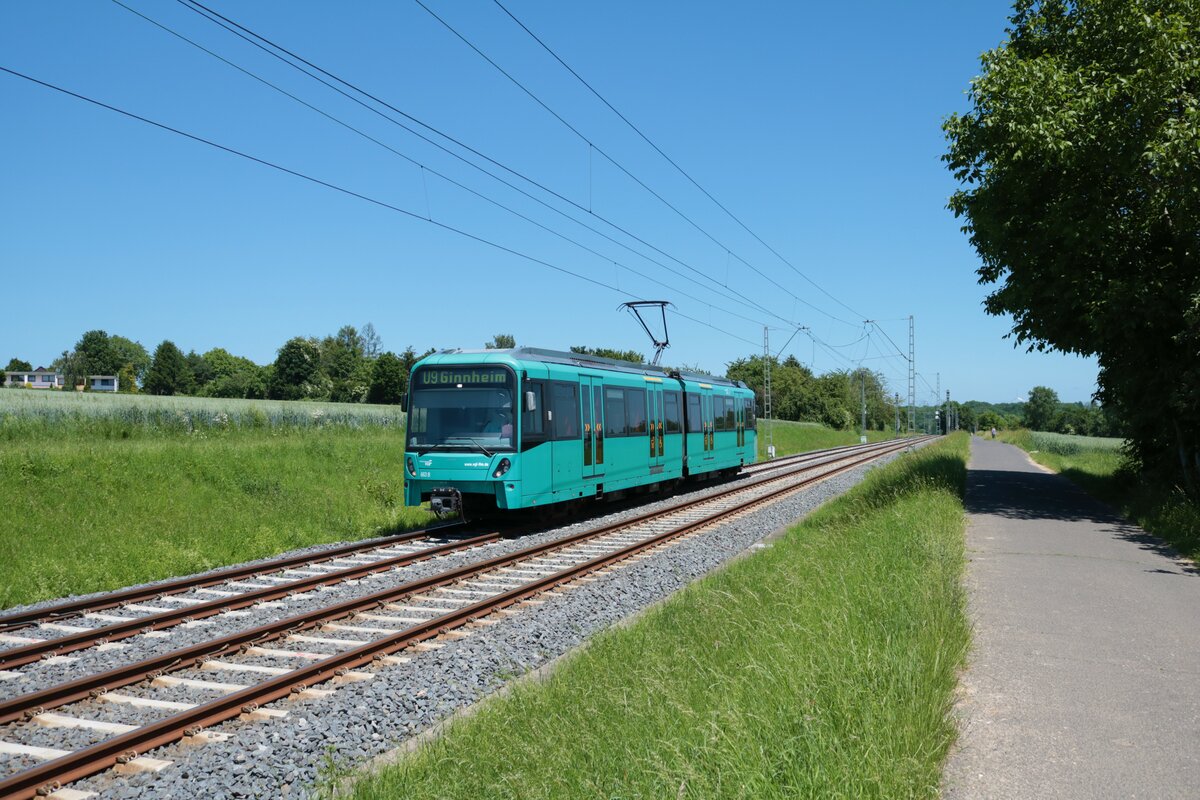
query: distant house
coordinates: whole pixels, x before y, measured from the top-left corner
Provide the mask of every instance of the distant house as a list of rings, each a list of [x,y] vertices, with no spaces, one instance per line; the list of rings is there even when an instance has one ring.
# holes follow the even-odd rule
[[[63,388],[63,375],[53,370],[39,367],[35,370],[25,371],[5,371],[4,386],[23,386],[38,389]]]
[[[119,377],[111,375],[90,375],[88,378],[89,383],[88,387],[90,391],[105,392],[117,392],[119,389]]]

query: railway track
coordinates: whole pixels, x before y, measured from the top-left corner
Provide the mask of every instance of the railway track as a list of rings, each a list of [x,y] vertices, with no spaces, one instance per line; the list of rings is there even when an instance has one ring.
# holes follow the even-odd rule
[[[49,658],[62,658],[73,652],[96,646],[112,646],[124,639],[198,621],[324,587],[407,566],[424,560],[478,548],[499,540],[503,534],[495,529],[473,534],[463,523],[451,523],[378,540],[342,545],[315,553],[303,554],[243,565],[157,584],[0,616],[0,672],[0,679],[9,671]],[[814,451],[745,467],[742,475],[773,473],[797,465],[818,462],[831,456],[868,450],[874,445],[858,445]]]
[[[329,681],[370,679],[361,669],[379,660],[386,664],[407,660],[395,654],[468,624],[484,624],[513,605],[659,547],[768,502],[913,444],[907,440],[798,459],[789,464],[772,461],[770,473],[729,485],[728,490],[526,548],[294,616],[0,702],[0,754],[23,769],[0,780],[0,798],[29,797],[57,792],[58,786],[119,764],[126,770],[162,768],[162,763],[145,757],[145,752],[182,738],[199,741],[221,737],[204,729],[240,715],[272,716],[287,713],[262,707],[287,696],[318,697],[330,690],[313,688]],[[21,745],[17,729],[32,725],[69,731],[73,749]],[[113,708],[132,708],[161,717],[138,725],[111,721]],[[204,703],[162,698],[164,691],[172,696],[197,692],[217,697]]]

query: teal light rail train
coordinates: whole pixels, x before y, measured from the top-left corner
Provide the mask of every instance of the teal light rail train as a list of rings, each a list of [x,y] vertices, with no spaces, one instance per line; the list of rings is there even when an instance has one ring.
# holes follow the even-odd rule
[[[411,373],[405,458],[407,506],[428,500],[436,514],[473,516],[498,510],[538,508],[670,487],[682,482],[733,473],[756,458],[756,426],[753,392],[742,383],[711,376],[592,356],[531,348],[508,350],[444,350],[418,362]]]

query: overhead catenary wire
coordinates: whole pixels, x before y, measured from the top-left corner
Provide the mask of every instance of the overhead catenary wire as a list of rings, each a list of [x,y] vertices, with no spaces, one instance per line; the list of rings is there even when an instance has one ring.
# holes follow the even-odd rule
[[[827,291],[765,241],[705,188],[620,111],[615,107],[561,57],[498,0],[493,0],[497,6],[598,99],[655,151],[719,208],[764,247],[819,291],[842,307],[859,317],[864,316]]]
[[[179,4],[201,17],[235,35],[271,56],[375,114],[457,159],[501,182],[533,200],[579,224],[584,224],[452,150],[330,82],[335,82],[425,129],[565,203],[600,220],[622,234],[739,298],[738,303],[755,309],[790,325],[794,323],[733,288],[722,286],[720,282],[693,266],[660,248],[620,225],[519,171],[491,157],[437,128],[398,108],[384,100],[195,0],[176,0]],[[662,264],[609,237],[605,237],[653,263]]]
[[[371,142],[420,169],[423,183],[427,172],[476,197],[511,214],[540,229],[580,248],[589,253],[626,269],[638,276],[699,303],[711,304],[709,300],[704,300],[650,276],[575,239],[551,228],[424,163],[413,158],[375,137],[316,106],[202,45],[179,32],[118,0],[110,0],[115,4],[171,35],[179,39],[340,126]],[[749,317],[721,306],[713,306],[724,313],[761,325],[761,320]],[[690,279],[668,266],[660,264],[663,268],[684,279]],[[426,220],[432,219],[428,209],[428,191],[426,186]]]
[[[610,284],[603,282],[445,223],[429,219],[418,213],[301,172],[140,115],[4,66],[0,65],[1,72],[162,130],[289,175],[442,229],[533,263],[570,276],[629,298],[634,296]],[[723,334],[754,345],[752,341],[720,329],[688,315],[672,310],[675,315],[711,328]]]
[[[412,0],[536,103],[596,152],[719,248],[723,250],[767,281],[799,302],[830,319],[852,326],[856,324],[832,314],[802,298],[758,268],[717,238],[635,174],[623,164],[588,137],[551,107],[536,94],[484,52],[469,39],[420,0]]]

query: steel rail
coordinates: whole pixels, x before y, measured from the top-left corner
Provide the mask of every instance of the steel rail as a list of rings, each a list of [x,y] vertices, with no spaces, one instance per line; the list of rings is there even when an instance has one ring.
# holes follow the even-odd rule
[[[185,622],[201,619],[322,586],[339,583],[500,539],[498,531],[420,551],[316,576],[301,578],[273,587],[248,591],[229,598],[221,598],[167,611],[136,617],[124,622],[117,622],[0,651],[0,668],[13,669],[33,663],[43,658],[73,652],[99,644],[114,642],[150,631],[164,629]],[[825,457],[838,452],[858,452],[873,446],[854,445],[850,447],[826,449],[798,455],[776,466],[781,469]],[[278,560],[292,566],[323,563],[330,560],[325,551],[316,559],[305,560],[302,556]],[[410,541],[426,532],[414,532],[401,541]],[[181,585],[189,579],[181,579],[175,583]],[[256,573],[275,571],[268,569]],[[102,608],[114,607],[107,604]],[[190,588],[204,588],[198,585]]]
[[[273,559],[252,564],[229,567],[197,576],[184,577],[147,586],[108,593],[98,597],[78,599],[44,607],[0,615],[0,631],[7,632],[49,620],[55,621],[88,612],[103,610],[126,604],[210,586],[266,572],[276,571],[300,564],[320,563],[350,553],[382,547],[423,537],[436,535],[466,526],[464,522],[458,521],[415,531],[341,545],[319,552]]]
[[[529,547],[325,607],[134,662],[0,702],[0,725],[106,691],[140,681],[148,675],[170,668],[183,668],[235,648],[273,640],[294,632],[347,616],[450,583],[644,522],[669,515],[771,482],[781,481],[829,463],[803,467],[783,475],[772,475],[735,487],[724,493],[686,500],[656,511],[645,512],[630,519],[619,520],[558,539]],[[866,461],[901,447],[894,446],[868,455]]]
[[[184,622],[201,619],[264,602],[307,591],[326,585],[335,584],[404,566],[438,556],[493,542],[503,538],[500,532],[492,532],[437,546],[323,574],[300,578],[266,588],[250,590],[236,595],[143,616],[0,651],[0,668],[12,669],[38,661],[42,658],[72,652],[99,644],[113,642],[151,631],[171,627]]]
[[[331,656],[277,677],[122,734],[16,774],[0,783],[0,800],[21,800],[50,792],[67,783],[86,777],[207,727],[241,715],[314,684],[320,683],[385,655],[447,631],[640,552],[712,524],[750,508],[849,470],[910,445],[911,441],[873,451],[839,467],[777,489],[619,549],[399,631],[391,635]],[[492,561],[511,562],[519,554],[515,553]],[[743,491],[750,487],[741,485],[736,491]],[[621,528],[634,523],[625,520]],[[758,486],[774,479],[753,483]]]
[[[459,521],[380,538],[340,545],[319,552],[285,557],[222,569],[196,576],[183,577],[143,587],[107,593],[100,596],[69,601],[48,606],[0,615],[0,632],[10,632],[48,621],[59,621],[79,616],[85,613],[105,610],[128,604],[175,594],[302,565],[323,563],[345,555],[388,546],[465,527],[466,523]],[[854,445],[843,447],[822,449],[750,465],[763,469],[800,463],[840,451],[851,451],[864,445]],[[8,653],[16,652],[17,647],[0,654],[0,664]]]

